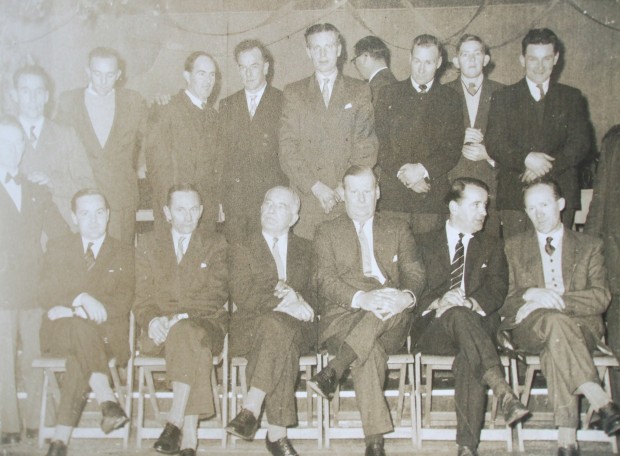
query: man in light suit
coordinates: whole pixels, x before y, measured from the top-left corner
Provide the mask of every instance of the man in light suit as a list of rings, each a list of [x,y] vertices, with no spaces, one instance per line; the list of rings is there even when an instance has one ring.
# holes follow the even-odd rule
[[[168,230],[156,230],[143,236],[136,260],[136,299],[133,312],[142,331],[140,341],[142,353],[165,356],[167,376],[172,385],[173,397],[164,430],[154,445],[156,451],[166,454],[179,453],[183,456],[196,456],[198,419],[212,416],[215,412],[211,381],[212,357],[221,353],[227,326],[228,314],[225,304],[228,298],[227,281],[227,244],[222,235],[211,233],[207,236],[196,230],[203,211],[200,195],[196,187],[186,182],[170,187],[164,213],[171,226]]]
[[[268,451],[275,456],[292,456],[298,454],[287,437],[286,427],[296,425],[295,388],[299,370],[299,357],[311,347],[316,346],[316,333],[313,323],[314,311],[309,303],[313,303],[311,266],[312,251],[310,242],[293,234],[290,229],[298,220],[299,198],[290,188],[274,187],[266,193],[261,209],[262,232],[257,232],[243,243],[232,247],[229,273],[231,297],[238,309],[233,313],[230,329],[230,356],[245,356],[248,360],[246,378],[249,389],[240,412],[226,427],[227,432],[248,440],[252,440],[258,426],[258,420],[264,402],[269,425],[266,443]]]
[[[88,392],[91,388],[102,411],[101,428],[106,434],[122,426],[129,420],[110,387],[108,360],[114,356],[118,366],[124,366],[129,358],[129,312],[135,295],[134,248],[106,234],[109,217],[109,209],[104,195],[95,189],[84,189],[77,192],[71,200],[74,223],[78,228],[78,233],[50,241],[44,258],[38,302],[47,311],[41,329],[42,352],[46,355],[66,358],[66,372],[62,378],[56,429],[47,456],[65,456],[73,428],[78,425]]]
[[[222,203],[226,221],[225,232],[229,242],[242,242],[247,236],[256,234],[260,226],[260,214],[258,209],[261,205],[265,192],[276,185],[287,185],[288,179],[281,169],[278,157],[279,144],[278,132],[282,106],[282,92],[270,84],[273,60],[269,52],[261,42],[256,40],[244,40],[235,47],[234,54],[244,88],[221,101],[219,107],[219,125],[218,146],[221,154],[225,157],[219,198]]]
[[[2,218],[0,225],[0,333],[0,422],[2,427],[1,444],[18,443],[21,439],[22,426],[26,428],[26,437],[35,438],[38,433],[42,378],[41,372],[32,368],[32,361],[40,355],[39,332],[43,312],[37,302],[37,291],[42,253],[41,241],[43,233],[49,239],[68,233],[68,229],[56,207],[47,188],[30,182],[19,173],[19,165],[25,149],[25,137],[21,124],[12,116],[0,115],[0,211]],[[17,395],[17,375],[18,370],[22,375],[27,396],[23,415],[19,409]],[[17,356],[19,342],[21,342],[21,356]]]
[[[310,381],[309,385],[324,397],[331,398],[345,371],[351,367],[356,397],[361,414],[366,444],[366,456],[381,456],[385,454],[383,435],[393,430],[390,412],[383,394],[387,357],[404,346],[411,320],[411,309],[424,288],[425,272],[415,241],[407,223],[401,219],[387,217],[374,212],[379,196],[379,186],[371,167],[353,166],[346,171],[343,180],[344,198],[346,213],[334,220],[323,223],[317,231],[315,242],[317,265],[318,297],[322,304],[319,343],[336,357]]]
[[[120,58],[115,50],[101,47],[92,50],[89,54],[86,71],[89,81],[88,87],[77,89],[61,94],[56,120],[60,123],[73,127],[84,146],[91,165],[97,187],[105,194],[110,206],[109,234],[119,240],[130,243],[134,243],[135,221],[135,212],[138,205],[137,163],[146,122],[146,105],[141,95],[134,91],[116,86],[122,72],[120,68]]]
[[[505,239],[528,228],[529,223],[523,209],[521,198],[522,183],[528,183],[541,176],[548,175],[558,182],[566,199],[566,208],[562,215],[564,225],[570,229],[573,224],[575,210],[580,208],[580,191],[578,179],[577,166],[587,155],[591,146],[591,130],[586,100],[578,89],[551,80],[553,70],[560,57],[560,41],[553,31],[545,29],[531,29],[522,40],[522,53],[520,61],[525,70],[525,77],[518,82],[494,93],[492,99],[486,136],[486,144],[490,157],[499,163],[497,198],[497,205]]]
[[[492,389],[503,410],[506,424],[510,425],[529,414],[505,381],[495,343],[495,336],[500,320],[497,310],[503,305],[508,287],[508,270],[502,242],[497,236],[482,230],[487,212],[488,188],[484,182],[474,178],[462,177],[454,180],[445,199],[450,211],[449,219],[442,230],[418,236],[418,240],[427,275],[427,286],[414,313],[414,321],[411,333],[414,350],[425,354],[455,355],[453,370],[456,382],[455,387],[458,456],[476,456],[486,407],[487,385]]]
[[[529,353],[540,354],[542,370],[547,380],[550,401],[553,406],[555,423],[559,427],[558,442],[558,455],[579,455],[576,439],[576,431],[579,421],[577,394],[583,394],[598,413],[606,434],[612,435],[620,431],[620,409],[602,388],[590,353],[600,345],[604,330],[602,316],[610,301],[610,293],[607,283],[601,240],[564,228],[559,215],[566,205],[558,184],[545,176],[526,185],[524,192],[525,209],[535,229],[516,235],[506,241],[506,253],[509,266],[509,290],[504,306],[499,310],[503,317],[502,328],[510,330],[514,344]]]
[[[490,62],[490,54],[488,48],[481,38],[475,35],[465,34],[459,40],[456,46],[457,55],[452,59],[454,66],[460,70],[460,77],[446,85],[461,95],[465,132],[460,158],[458,163],[448,174],[450,181],[459,177],[473,177],[481,180],[489,186],[489,208],[484,230],[496,236],[500,235],[500,226],[499,217],[496,212],[497,173],[496,164],[490,157],[486,149],[484,138],[486,130],[491,97],[493,93],[505,85],[489,79],[483,72]]]
[[[92,169],[83,146],[73,129],[58,124],[45,116],[45,108],[49,98],[49,77],[43,68],[34,65],[21,68],[13,75],[14,87],[13,96],[18,105],[20,123],[27,134],[26,149],[19,169],[32,181],[49,186],[54,200],[66,222],[75,229],[77,229],[73,221],[71,207],[71,199],[78,190],[95,186]]]
[[[352,165],[374,166],[377,154],[377,141],[374,131],[374,116],[370,89],[365,82],[343,75],[337,66],[342,50],[342,40],[339,30],[330,23],[314,24],[305,31],[306,51],[314,66],[314,75],[288,85],[284,88],[284,101],[280,132],[280,162],[282,169],[289,178],[290,184],[301,197],[300,221],[294,228],[296,235],[312,240],[316,228],[322,221],[335,218],[344,213],[341,180],[347,168]]]
[[[354,46],[355,57],[351,60],[362,77],[367,80],[371,89],[373,104],[376,104],[380,89],[384,86],[398,82],[390,69],[390,62],[391,58],[390,51],[384,42],[376,36],[366,36],[358,41]]]
[[[382,198],[379,204],[379,211],[391,211],[409,222],[415,234],[438,230],[445,224],[446,208],[442,200],[449,187],[447,174],[458,162],[464,134],[461,101],[457,93],[439,83],[435,75],[442,64],[443,47],[436,37],[424,34],[414,38],[411,53],[411,77],[383,89],[375,106],[377,135],[379,139],[379,153],[377,161],[377,170],[382,184]]]

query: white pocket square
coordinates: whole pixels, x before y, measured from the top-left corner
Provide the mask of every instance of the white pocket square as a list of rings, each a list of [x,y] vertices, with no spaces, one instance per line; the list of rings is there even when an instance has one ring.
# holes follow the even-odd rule
[[[207,264],[203,262],[203,263],[200,264],[201,269],[207,268]]]
[[[346,109],[350,109],[352,108],[352,104],[351,103],[347,103],[344,107],[345,111]]]
[[[481,267],[481,270],[483,268],[487,268],[487,264],[485,263],[483,263]]]
[[[398,261],[398,255],[394,255],[393,259],[392,257],[392,262],[394,263]]]

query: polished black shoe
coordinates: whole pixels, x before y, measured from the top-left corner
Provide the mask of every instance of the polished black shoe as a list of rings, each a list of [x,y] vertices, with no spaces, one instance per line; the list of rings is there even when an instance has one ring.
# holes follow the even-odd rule
[[[606,434],[609,436],[616,434],[620,429],[620,407],[613,402],[609,402],[608,404],[601,408],[597,411],[600,418],[603,424],[603,428]]]
[[[126,424],[129,420],[129,419],[124,411],[118,403],[113,401],[106,401],[101,404],[102,417],[101,424],[101,428],[104,433],[108,434],[114,430],[119,428]]]
[[[477,456],[479,455],[476,449],[469,447],[470,446],[459,445],[458,447],[457,456]]]
[[[4,445],[16,444],[20,442],[21,440],[21,435],[19,432],[13,433],[4,433],[4,431],[1,435],[1,443]]]
[[[296,451],[287,437],[285,437],[273,442],[266,438],[266,445],[267,449],[272,455],[277,456],[300,456]]]
[[[385,456],[386,454],[384,448],[384,444],[379,442],[374,442],[367,445],[366,448],[365,452],[365,456]]]
[[[331,400],[338,385],[338,379],[335,370],[328,366],[320,371],[307,382],[309,387],[311,388],[320,395],[325,398]]]
[[[51,443],[47,453],[46,456],[66,456],[67,454],[67,446],[64,442],[57,440],[55,440],[51,442]]]
[[[153,446],[156,451],[160,453],[167,454],[175,454],[179,453],[180,449],[179,443],[181,435],[181,429],[174,425],[170,423],[166,423],[165,427],[160,436]]]
[[[253,440],[259,425],[257,419],[252,412],[247,409],[242,408],[238,414],[226,426],[225,430],[229,433],[245,440]]]
[[[522,404],[514,394],[510,393],[507,393],[502,396],[500,401],[504,417],[505,423],[509,426],[525,418],[530,415],[530,411]]]
[[[179,456],[196,456],[196,450],[189,448],[187,448],[180,451]]]
[[[560,456],[579,456],[580,454],[579,447],[576,445],[570,445],[566,447],[558,447],[558,450],[557,455]]]
[[[37,439],[39,434],[39,429],[27,428],[25,434],[26,438],[29,439]]]

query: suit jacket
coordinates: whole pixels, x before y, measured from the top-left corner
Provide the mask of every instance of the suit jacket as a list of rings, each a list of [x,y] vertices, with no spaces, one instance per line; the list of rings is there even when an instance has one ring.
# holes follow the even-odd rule
[[[463,108],[463,116],[465,129],[470,127],[480,129],[483,135],[486,133],[489,111],[492,95],[494,92],[504,87],[504,84],[491,80],[485,77],[479,90],[481,90],[478,108],[474,124],[471,125],[465,95],[466,90],[460,77],[446,84],[446,85],[456,91],[460,96]],[[497,183],[497,170],[485,160],[477,161],[472,161],[461,155],[457,164],[448,174],[450,180],[463,176],[478,178],[490,186],[491,193],[491,197],[495,199]]]
[[[82,240],[79,234],[72,234],[49,242],[43,263],[38,299],[40,306],[47,310],[57,306],[71,307],[74,299],[83,292],[87,293],[103,304],[107,313],[107,320],[99,325],[91,321],[93,328],[110,347],[110,351],[122,365],[129,358],[129,314],[134,298],[135,283],[134,248],[109,236],[106,237],[97,256],[94,266],[88,270],[84,256],[84,250]],[[58,336],[53,333],[53,327],[45,325],[51,332],[41,336],[42,345],[52,338]]]
[[[604,329],[602,315],[609,304],[610,298],[603,255],[603,245],[601,240],[582,233],[564,229],[562,248],[562,274],[565,290],[563,297],[566,308],[563,312],[572,317],[576,317],[598,337],[602,336]],[[505,319],[502,323],[502,327],[510,328],[516,326],[514,320],[518,311],[525,303],[522,297],[526,290],[533,287],[541,288],[545,287],[542,263],[536,232],[528,231],[510,238],[506,243],[506,252],[509,268],[509,289],[505,304],[499,311]],[[527,319],[519,324],[528,323]]]
[[[315,240],[315,251],[317,266],[318,299],[321,303],[320,340],[324,341],[336,334],[346,330],[335,322],[339,316],[360,310],[351,308],[352,299],[357,291],[369,291],[386,287],[391,287],[403,290],[411,290],[419,300],[425,283],[425,269],[418,248],[408,225],[405,221],[384,216],[376,212],[373,222],[373,233],[374,255],[378,265],[387,281],[382,285],[375,279],[363,275],[361,251],[354,223],[347,215],[343,215],[334,220],[326,222],[319,226]]]
[[[274,291],[278,281],[278,274],[271,250],[260,232],[248,238],[244,244],[237,244],[231,247],[229,266],[230,288],[231,299],[238,309],[232,314],[231,327],[231,352],[236,353],[235,347],[242,351],[247,350],[248,344],[252,341],[257,319],[261,316],[272,312],[281,300],[274,296]],[[291,232],[288,237],[287,258],[287,284],[300,294],[311,305],[315,304],[312,286],[312,249],[310,241],[296,236]],[[309,343],[317,342],[310,339]]]
[[[531,95],[526,80],[522,80],[494,93],[492,99],[486,136],[487,151],[500,165],[498,177],[497,209],[522,210],[523,206],[520,175],[525,171],[524,160],[531,151],[542,152],[554,157],[553,166],[549,175],[556,180],[562,189],[569,209],[578,209],[580,205],[580,190],[578,180],[577,166],[589,153],[591,142],[591,132],[586,101],[579,90],[562,84],[552,82],[544,99],[542,122],[538,121],[537,103]]]
[[[405,212],[446,213],[447,209],[443,201],[449,187],[447,174],[457,163],[461,154],[464,133],[461,102],[457,93],[435,81],[427,94],[419,94],[413,86],[411,80],[408,78],[384,88],[376,105],[376,127],[379,140],[379,153],[377,161],[377,170],[380,175],[381,191],[380,209]],[[429,173],[431,189],[426,193],[416,193],[403,185],[396,176],[398,171],[405,163],[421,163]]]
[[[314,75],[288,85],[284,88],[284,100],[280,133],[280,162],[282,169],[289,178],[291,186],[297,190],[301,198],[301,209],[300,220],[295,227],[295,233],[305,238],[312,239],[315,228],[321,221],[335,217],[344,212],[343,204],[336,207],[329,215],[325,214],[319,202],[312,193],[311,188],[318,180],[332,188],[337,187],[347,169],[353,164],[374,166],[377,154],[377,141],[374,130],[374,116],[370,90],[367,84],[363,81],[345,76],[339,73],[333,88],[328,109],[324,104],[319,85]]]
[[[205,210],[201,220],[215,223],[217,219],[217,210],[216,191],[221,171],[217,149],[217,113],[213,107],[207,105],[203,111],[193,104],[182,89],[166,106],[153,105],[149,117],[145,154],[149,179],[153,189],[154,202],[158,215],[166,201],[167,192],[172,185],[184,182],[192,183],[199,189]]]
[[[498,311],[503,304],[508,290],[508,268],[503,248],[503,242],[498,238],[482,231],[477,233],[470,239],[466,254],[464,278],[466,296],[476,300],[486,315],[483,320],[489,334],[494,334],[499,324],[500,319]],[[426,271],[427,279],[426,288],[414,310],[414,329],[411,333],[414,337],[420,335],[435,316],[434,311],[422,316],[422,314],[436,299],[440,299],[450,288],[451,274],[451,262],[446,231],[444,227],[438,231],[418,235],[418,243]]]
[[[146,105],[141,95],[134,91],[121,88],[115,89],[115,114],[112,127],[105,146],[101,147],[94,130],[84,100],[84,88],[63,93],[60,97],[56,121],[73,127],[85,148],[97,185],[106,197],[112,210],[135,209],[138,204],[138,191],[136,165],[146,121]]]
[[[220,101],[219,126],[219,135],[218,140],[221,154],[225,157],[219,199],[223,204],[228,221],[234,221],[236,216],[250,214],[255,220],[256,229],[260,229],[260,206],[267,190],[278,185],[288,185],[288,179],[281,169],[278,157],[279,144],[278,134],[279,124],[282,108],[282,92],[268,84],[262,96],[253,118],[250,118],[244,89]]]
[[[42,253],[41,238],[43,231],[49,240],[68,233],[68,228],[52,201],[51,195],[46,187],[34,184],[22,178],[22,196],[21,211],[18,211],[10,196],[2,184],[0,184],[0,211],[2,218],[0,225],[0,292],[0,309],[30,309],[38,307],[36,296],[36,287],[38,283]]]
[[[22,161],[19,169],[26,175],[33,172],[41,172],[47,175],[50,181],[53,200],[58,207],[65,220],[69,226],[75,227],[71,217],[71,199],[79,189],[96,187],[92,169],[83,145],[73,129],[59,124],[46,118],[35,148],[30,141],[26,141],[26,147]]]
[[[228,298],[227,279],[227,243],[221,235],[215,233],[205,238],[198,230],[193,233],[182,261],[178,265],[170,230],[159,230],[142,236],[136,259],[136,297],[134,305],[134,314],[139,325],[146,333],[150,322],[153,318],[187,312],[189,318],[199,324],[204,321],[218,326],[225,333],[227,328],[228,312],[224,306]]]
[[[373,105],[375,105],[379,97],[379,93],[384,86],[392,84],[398,82],[396,78],[388,67],[381,70],[369,81],[369,85],[371,90]]]

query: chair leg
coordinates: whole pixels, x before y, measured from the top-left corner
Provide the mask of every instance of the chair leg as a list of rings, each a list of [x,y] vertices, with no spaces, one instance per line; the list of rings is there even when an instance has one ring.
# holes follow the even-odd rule
[[[145,403],[144,399],[145,393],[145,368],[141,366],[139,369],[138,378],[138,410],[136,432],[136,447],[141,449],[142,445],[142,436],[144,425],[144,413]]]
[[[399,370],[400,371],[399,378],[398,398],[397,403],[397,425],[400,426],[402,425],[402,421],[404,404],[404,400],[406,377],[406,364],[401,364]]]
[[[48,394],[48,386],[49,382],[48,378],[49,374],[46,368],[43,373],[43,381],[41,402],[39,422],[38,448],[43,448],[45,439],[43,431],[45,427],[45,421],[47,412]]]

